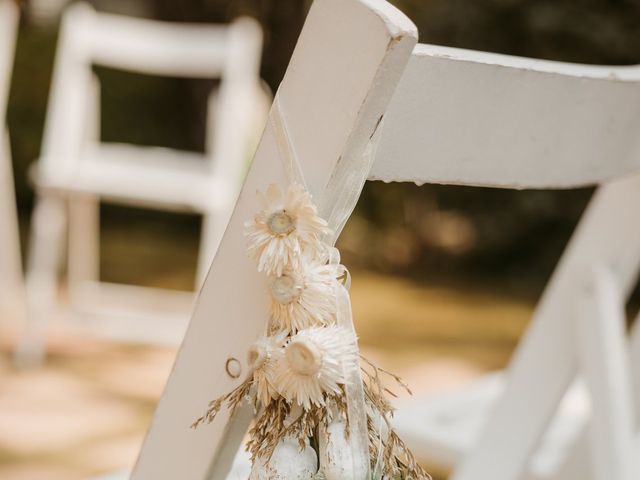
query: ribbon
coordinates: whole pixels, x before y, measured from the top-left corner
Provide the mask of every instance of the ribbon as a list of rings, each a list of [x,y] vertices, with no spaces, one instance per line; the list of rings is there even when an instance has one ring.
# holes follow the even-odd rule
[[[352,212],[356,204],[373,162],[380,136],[378,127],[371,137],[362,155],[342,159],[339,166],[340,172],[334,171],[330,181],[317,199],[320,213],[327,221],[332,232],[326,243],[332,246],[328,250],[328,262],[336,265],[340,264],[340,254],[333,246]],[[367,409],[365,401],[363,382],[357,357],[356,360],[343,365],[349,432],[353,472],[363,472],[363,478],[354,480],[370,479],[370,462],[369,439],[367,424]],[[289,183],[299,183],[308,191],[301,165],[287,128],[286,121],[278,96],[274,100],[270,119],[280,157]],[[350,276],[345,268],[345,284],[336,283],[337,315],[337,324],[351,332],[357,349],[357,337],[354,329],[350,297],[348,291]],[[366,465],[359,464],[365,458]],[[381,456],[379,451],[377,457]]]

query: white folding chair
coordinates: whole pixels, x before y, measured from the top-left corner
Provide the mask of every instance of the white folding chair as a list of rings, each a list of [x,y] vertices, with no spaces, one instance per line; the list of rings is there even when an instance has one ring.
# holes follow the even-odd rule
[[[30,310],[29,327],[18,355],[26,361],[37,361],[42,352],[43,323],[51,318],[56,302],[58,268],[63,252],[63,235],[68,221],[68,285],[71,307],[79,314],[84,326],[99,334],[126,340],[175,343],[181,339],[192,304],[192,292],[173,292],[134,286],[100,282],[98,269],[99,201],[203,214],[203,222],[197,276],[203,278],[225,227],[239,189],[245,169],[266,114],[265,95],[260,85],[261,30],[254,20],[242,18],[227,26],[217,25],[167,23],[98,13],[85,4],[73,4],[63,16],[40,160],[35,171],[37,198],[33,216],[27,280]],[[157,148],[100,142],[99,83],[92,71],[92,64],[147,74],[196,78],[220,78],[220,86],[210,97],[205,153],[200,154]]]
[[[324,216],[337,209],[348,212],[354,207],[365,179],[423,183],[427,182],[517,188],[564,188],[604,182],[542,299],[529,331],[510,366],[506,386],[454,479],[515,480],[527,475],[532,455],[578,369],[584,377],[590,407],[587,428],[565,452],[562,480],[579,479],[580,466],[596,479],[631,480],[638,463],[640,440],[633,412],[631,375],[624,324],[623,302],[640,264],[640,226],[633,207],[640,198],[640,176],[611,180],[640,170],[636,130],[639,120],[638,69],[570,65],[420,45],[414,47],[417,34],[411,22],[383,0],[315,0],[277,97],[311,192]],[[208,277],[205,281],[188,330],[134,470],[134,480],[185,478],[196,479],[224,479],[254,412],[248,407],[231,418],[222,411],[211,426],[193,431],[187,427],[207,402],[231,390],[240,380],[225,369],[230,359],[236,359],[246,373],[245,355],[249,344],[263,332],[266,317],[265,280],[246,256],[241,225],[258,208],[254,192],[271,183],[286,183],[273,129],[267,126]],[[380,145],[372,165],[363,154],[380,135]],[[579,457],[580,449],[589,448],[590,455]]]
[[[0,308],[7,308],[13,312],[22,311],[23,289],[23,281],[20,251],[19,234],[11,156],[8,133],[5,124],[5,119],[14,54],[14,50],[18,28],[19,13],[17,5],[12,0],[0,0],[0,221],[2,225],[0,229]],[[18,312],[19,316],[25,312]]]
[[[27,4],[29,20],[39,26],[50,26],[56,23],[59,19],[61,14],[64,10],[65,6],[69,3],[69,0],[32,0]]]
[[[636,277],[640,255],[640,229],[629,206],[635,202],[640,184],[637,177],[613,181],[638,169],[638,147],[633,131],[638,122],[635,92],[640,76],[640,69],[573,65],[428,46],[417,47],[389,111],[377,162],[372,169],[372,178],[518,188],[561,188],[606,183],[593,199],[537,309],[530,328],[512,361],[505,377],[483,380],[440,398],[418,399],[398,411],[397,425],[415,449],[425,457],[453,466],[458,465],[454,479],[485,478],[508,480],[519,478],[591,478],[595,467],[573,452],[585,448],[573,445],[588,421],[592,422],[597,464],[608,464],[609,478],[628,478],[614,475],[617,453],[628,449],[635,427],[631,398],[632,381],[640,389],[639,368],[630,371],[627,356],[623,305]],[[635,332],[631,351],[640,351],[640,335]],[[403,158],[403,164],[383,164],[386,158]],[[586,382],[571,382],[579,372]],[[447,111],[461,114],[437,115]],[[640,408],[636,393],[635,408]]]
[[[158,480],[183,478],[192,480],[225,479],[253,414],[252,407],[239,411],[231,420],[223,410],[211,425],[193,431],[189,427],[209,401],[237,386],[239,380],[226,373],[225,363],[232,357],[240,362],[243,377],[248,367],[245,362],[247,349],[265,330],[267,306],[265,276],[257,272],[254,263],[246,254],[243,225],[259,208],[256,193],[272,183],[284,185],[287,179],[279,156],[274,130],[268,122],[209,273],[202,286],[191,322],[132,475],[133,480]],[[313,4],[277,95],[278,101],[310,191],[324,216],[341,200],[340,206],[348,210],[354,207],[369,169],[368,164],[356,169],[372,137],[376,137],[381,120],[417,38],[415,26],[400,12],[383,0],[316,0]]]

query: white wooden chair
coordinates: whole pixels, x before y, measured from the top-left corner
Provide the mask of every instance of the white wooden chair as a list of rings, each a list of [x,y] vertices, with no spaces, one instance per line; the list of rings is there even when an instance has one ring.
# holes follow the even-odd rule
[[[453,477],[457,480],[514,480],[526,477],[533,453],[576,374],[583,374],[590,405],[586,429],[569,448],[558,479],[583,479],[585,470],[595,479],[631,480],[637,477],[640,444],[634,410],[632,374],[625,335],[623,302],[640,266],[640,227],[634,207],[640,196],[640,156],[636,130],[640,123],[637,68],[588,67],[455,50],[416,44],[417,31],[409,20],[383,0],[315,0],[277,97],[310,189],[324,216],[351,213],[365,180],[427,182],[517,188],[564,188],[603,182],[547,290],[508,372],[506,383],[481,432]],[[211,426],[193,431],[187,427],[209,400],[231,390],[240,380],[225,370],[229,359],[236,358],[246,373],[245,354],[249,344],[263,332],[266,317],[265,282],[245,253],[241,224],[257,209],[256,191],[271,183],[286,182],[272,127],[268,124],[208,276],[205,280],[188,330],[134,470],[132,479],[224,479],[253,414],[249,407],[230,419],[223,411]],[[365,154],[381,138],[373,164]],[[640,355],[637,347],[632,352],[637,362]]]
[[[453,479],[484,478],[500,479],[533,478],[622,478],[619,454],[629,448],[635,427],[631,390],[640,388],[639,368],[630,371],[624,331],[624,304],[635,279],[640,259],[640,229],[629,206],[635,202],[640,184],[637,176],[613,181],[638,169],[638,148],[632,128],[638,124],[634,94],[640,80],[640,69],[573,65],[427,46],[418,46],[387,115],[387,123],[372,177],[513,188],[564,188],[606,182],[593,199],[537,309],[530,327],[503,378],[486,378],[458,392],[431,399],[418,399],[399,412],[396,424],[422,456],[451,465],[459,465]],[[594,464],[574,452],[566,458],[560,453],[583,450],[585,440],[578,440],[587,422],[593,424],[590,435],[595,446]],[[403,164],[388,170],[383,161],[387,158],[404,158]],[[631,352],[638,358],[640,329],[636,327]],[[465,112],[458,115],[424,115],[426,107],[432,112]],[[640,396],[635,392],[635,409],[640,411]],[[578,372],[585,382],[572,382]]]
[[[8,133],[5,125],[5,119],[14,54],[14,50],[18,28],[19,13],[17,5],[12,0],[0,0],[0,221],[2,225],[0,229],[0,310],[6,308],[13,313],[23,314],[22,308],[23,292],[23,281],[20,251],[19,234],[11,156]]]
[[[61,14],[64,10],[65,6],[69,3],[69,0],[32,0],[27,4],[29,19],[30,21],[39,26],[50,26],[56,23],[59,19]]]
[[[192,292],[172,292],[133,286],[100,282],[98,269],[99,201],[202,214],[204,219],[198,265],[198,279],[204,277],[234,204],[246,167],[266,115],[266,99],[260,83],[261,30],[254,20],[242,18],[229,25],[177,24],[130,18],[100,13],[83,4],[73,4],[63,17],[41,154],[35,173],[37,199],[33,216],[27,280],[30,309],[30,323],[18,356],[35,361],[40,357],[44,324],[52,315],[56,301],[58,268],[63,252],[63,235],[68,221],[68,283],[71,305],[86,327],[99,334],[126,340],[176,343],[181,339],[192,304]],[[198,154],[166,149],[100,142],[99,84],[92,71],[92,64],[147,74],[199,78],[220,78],[220,86],[210,97],[205,154]]]

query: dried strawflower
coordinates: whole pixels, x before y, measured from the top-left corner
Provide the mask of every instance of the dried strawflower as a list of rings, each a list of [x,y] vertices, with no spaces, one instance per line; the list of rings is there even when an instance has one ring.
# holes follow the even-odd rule
[[[210,402],[207,411],[192,424],[194,428],[205,422],[210,423],[225,406],[232,417],[245,401],[253,400],[257,419],[250,431],[247,447],[253,460],[252,479],[295,478],[309,480],[338,480],[364,477],[369,467],[366,457],[359,462],[349,456],[353,446],[347,395],[351,386],[346,375],[359,361],[355,336],[352,330],[336,325],[339,285],[342,275],[348,288],[348,273],[340,263],[339,252],[325,241],[330,231],[325,221],[320,218],[308,192],[301,185],[291,184],[284,194],[276,185],[270,185],[264,195],[259,193],[261,211],[244,224],[249,254],[257,260],[259,270],[270,276],[269,286],[272,300],[270,315],[270,335],[256,341],[249,351],[249,376],[232,391]],[[402,387],[407,388],[398,377],[365,360],[371,370],[363,369],[365,403],[372,478],[426,480],[431,479],[395,432],[390,422],[392,407],[385,394],[394,394],[383,385],[381,374],[389,375]],[[321,471],[317,471],[317,453],[322,462]]]
[[[328,325],[335,322],[337,302],[336,295],[337,280],[344,275],[345,270],[342,265],[325,262],[321,259],[305,255],[298,270],[287,269],[281,275],[272,277],[269,282],[271,297],[271,312],[272,328],[283,329],[294,332],[304,328],[316,325]]]
[[[344,366],[347,362],[357,362],[358,355],[354,335],[347,329],[336,326],[327,327],[311,327],[300,331],[292,337],[276,367],[275,382],[277,389],[284,398],[307,409],[314,405],[325,405],[327,396],[343,394],[340,386],[345,383]]]
[[[253,380],[256,390],[256,396],[263,406],[267,405],[271,399],[276,398],[278,394],[274,386],[274,377],[275,365],[278,357],[288,335],[286,332],[278,332],[270,336],[263,337],[258,340],[250,347],[248,355],[248,361],[252,370]]]
[[[245,223],[245,236],[247,237],[249,254],[258,261],[258,270],[270,274],[281,275],[286,268],[297,269],[304,247],[311,245],[316,246],[315,251],[322,248],[320,240],[323,235],[329,233],[327,222],[318,216],[316,207],[312,202],[310,194],[299,184],[292,184],[284,195],[278,186],[271,184],[265,194],[258,192],[262,210],[253,219]]]
[[[250,376],[237,387],[228,393],[220,397],[209,402],[208,408],[204,415],[198,418],[192,423],[191,428],[195,429],[204,423],[212,423],[220,411],[225,405],[228,410],[230,417],[234,416],[238,408],[246,401],[250,400],[250,391],[252,384],[252,380]]]

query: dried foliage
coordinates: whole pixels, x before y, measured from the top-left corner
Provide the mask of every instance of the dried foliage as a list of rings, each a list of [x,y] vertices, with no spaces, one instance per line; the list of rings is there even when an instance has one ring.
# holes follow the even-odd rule
[[[306,445],[306,441],[316,435],[318,425],[326,418],[326,411],[324,407],[314,406],[309,409],[304,409],[301,413],[287,428],[286,435],[291,435],[297,438],[301,449]]]
[[[393,409],[385,394],[389,394],[395,397],[394,393],[385,386],[381,378],[381,374],[389,376],[402,388],[411,394],[409,387],[396,375],[377,366],[372,362],[361,356],[363,360],[370,369],[362,368],[365,379],[365,398],[369,408],[367,423],[369,435],[369,446],[373,470],[377,470],[376,465],[382,465],[383,478],[411,480],[430,480],[431,476],[417,463],[411,451],[396,433],[389,420],[393,413]]]
[[[253,383],[253,379],[251,376],[232,391],[218,398],[211,401],[205,414],[197,419],[192,423],[191,428],[196,428],[205,422],[209,424],[213,421],[224,405],[228,408],[230,416],[234,415],[237,409],[244,400],[250,399],[250,391]]]
[[[290,406],[282,397],[271,401],[264,409],[249,432],[250,439],[247,445],[248,450],[251,454],[252,461],[259,457],[263,457],[270,458],[279,440],[284,438],[287,428],[285,423],[290,413]]]
[[[392,378],[398,386],[411,393],[409,387],[396,375],[379,367],[361,355],[364,364],[369,368],[363,368],[365,399],[369,410],[367,421],[372,468],[376,471],[376,465],[381,464],[384,479],[421,480],[431,480],[430,476],[416,461],[412,453],[393,428],[389,420],[393,413],[393,408],[386,395],[397,396],[383,383],[382,375]],[[286,437],[292,437],[298,440],[301,450],[305,447],[307,441],[317,438],[317,428],[322,423],[326,425],[333,419],[332,415],[339,414],[346,420],[346,435],[349,436],[349,418],[347,412],[346,395],[327,395],[325,407],[314,405],[309,408],[293,410],[290,404],[282,397],[275,398],[263,409],[249,433],[250,439],[246,447],[254,461],[257,457],[270,458],[280,440]],[[242,402],[252,399],[257,411],[257,403],[252,391],[253,378],[251,374],[244,382],[227,394],[210,402],[206,413],[195,421],[190,427],[195,428],[204,423],[211,423],[224,406],[229,410],[229,414],[233,416]],[[316,479],[323,478],[320,471]]]
[[[318,453],[321,426],[328,429],[332,421],[339,419],[346,439],[355,434],[347,403],[347,389],[352,386],[345,372],[345,365],[356,365],[358,361],[357,343],[352,331],[336,324],[340,302],[338,295],[348,295],[338,282],[342,276],[348,285],[348,272],[339,262],[339,252],[323,242],[322,234],[327,232],[327,223],[319,217],[308,193],[300,185],[292,184],[284,194],[276,185],[271,185],[265,194],[260,196],[263,210],[245,224],[250,253],[258,262],[258,270],[269,274],[271,298],[278,308],[271,310],[269,330],[273,333],[258,340],[249,353],[251,368],[248,378],[233,391],[211,402],[206,413],[192,424],[193,428],[213,420],[223,407],[227,407],[231,416],[245,399],[252,397],[255,411],[262,409],[249,433],[250,439],[247,447],[255,467],[260,468],[271,460],[281,441],[297,440],[301,452],[311,445]],[[430,480],[430,476],[418,465],[410,451],[392,428],[389,419],[393,411],[387,395],[396,396],[382,383],[381,374],[391,377],[399,386],[411,392],[398,376],[380,368],[363,357],[366,368],[362,368],[371,466],[375,480]],[[322,469],[329,466],[321,466],[315,480],[323,478]],[[345,448],[336,442],[335,448]]]
[[[270,458],[279,441],[286,437],[292,437],[298,440],[301,450],[305,447],[307,440],[316,436],[317,428],[320,422],[326,421],[326,407],[314,406],[308,409],[298,409],[296,417],[291,421],[291,416],[296,414],[292,411],[290,404],[283,398],[279,398],[270,402],[260,415],[255,424],[249,432],[250,439],[247,446],[253,460],[258,457]]]
[[[367,424],[369,436],[369,447],[373,471],[377,470],[376,466],[380,464],[384,479],[423,480],[431,480],[430,476],[416,461],[412,453],[393,428],[389,420],[393,413],[393,408],[386,395],[396,396],[383,382],[382,375],[390,377],[399,386],[411,394],[409,387],[396,375],[379,367],[361,355],[366,368],[361,369],[364,379],[365,399],[368,407]],[[326,425],[332,420],[334,414],[342,415],[346,422],[346,435],[349,436],[349,418],[347,412],[346,395],[327,395],[325,406],[314,405],[309,408],[293,410],[290,404],[282,397],[274,398],[262,410],[249,433],[250,438],[247,447],[253,461],[259,457],[270,458],[280,440],[286,437],[292,437],[298,440],[301,450],[305,447],[307,440],[317,438],[317,428],[322,423]],[[257,410],[256,398],[252,393],[253,378],[251,374],[246,380],[229,393],[210,402],[206,413],[193,422],[191,428],[196,428],[204,423],[211,423],[224,406],[229,410],[229,414],[233,416],[242,402],[252,399]]]

